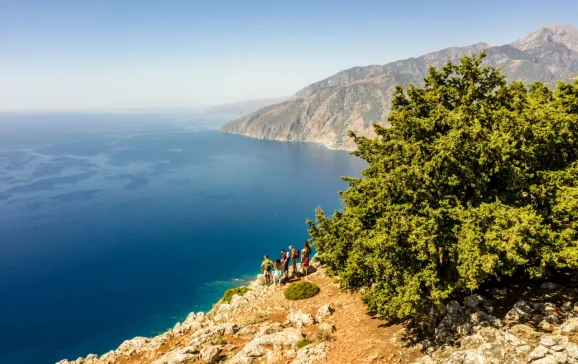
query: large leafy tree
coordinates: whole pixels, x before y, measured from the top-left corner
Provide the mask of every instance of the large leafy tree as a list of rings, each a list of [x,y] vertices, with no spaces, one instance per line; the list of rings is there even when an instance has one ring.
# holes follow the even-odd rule
[[[483,53],[479,56],[463,57],[459,64],[448,63],[441,69],[430,68],[423,87],[396,88],[388,127],[374,125],[377,136],[374,140],[353,135],[358,149],[352,153],[368,162],[360,178],[345,177],[350,187],[340,194],[345,208],[328,217],[318,208],[315,223],[308,221],[312,238],[321,260],[338,273],[343,288],[361,291],[369,309],[397,318],[418,317],[453,294],[472,291],[488,280],[515,275],[541,276],[545,269],[578,268],[578,84],[559,83],[554,91],[538,82],[527,86],[517,82],[508,84],[499,69],[482,66]]]

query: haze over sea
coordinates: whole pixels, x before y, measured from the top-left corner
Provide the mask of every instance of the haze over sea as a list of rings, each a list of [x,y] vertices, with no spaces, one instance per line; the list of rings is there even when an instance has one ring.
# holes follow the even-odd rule
[[[264,141],[220,133],[216,129],[227,119],[189,112],[135,113],[100,113],[0,114],[0,363],[52,363],[63,358],[73,359],[92,353],[102,354],[134,336],[152,336],[183,320],[189,312],[208,310],[226,288],[240,284],[235,280],[252,278],[257,272],[264,253],[277,257],[281,248],[293,244],[300,246],[307,235],[305,217],[313,217],[316,205],[330,211],[341,206],[337,192],[347,186],[338,178],[342,175],[358,175],[364,164],[344,151],[332,151],[314,144]]]

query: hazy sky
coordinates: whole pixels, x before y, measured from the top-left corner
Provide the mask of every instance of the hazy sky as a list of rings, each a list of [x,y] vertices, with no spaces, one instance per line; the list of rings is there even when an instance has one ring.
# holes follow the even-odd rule
[[[307,85],[353,66],[384,63],[451,46],[461,46],[483,41],[495,45],[508,43],[547,24],[562,23],[578,27],[578,1],[573,0],[395,1],[352,1],[278,0],[260,1],[84,0],[54,1],[0,0],[0,110],[151,108],[193,107],[242,100],[290,95]]]

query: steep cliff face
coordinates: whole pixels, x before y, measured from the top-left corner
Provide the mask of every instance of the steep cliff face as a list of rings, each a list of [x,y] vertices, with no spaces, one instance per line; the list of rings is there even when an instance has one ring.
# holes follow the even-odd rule
[[[373,65],[365,67],[356,67],[342,71],[328,78],[310,85],[299,91],[288,101],[266,107],[222,126],[222,132],[238,134],[264,139],[291,141],[309,141],[321,143],[333,147],[353,149],[353,141],[347,136],[349,129],[361,135],[372,136],[372,123],[386,123],[392,96],[396,85],[422,84],[429,66],[440,67],[449,59],[456,63],[462,55],[476,54],[487,48],[487,55],[485,63],[502,68],[510,81],[519,80],[526,82],[541,81],[552,84],[557,80],[566,80],[578,74],[578,30],[568,26],[552,25],[541,29],[509,45],[492,47],[484,42],[465,47],[453,47],[414,58],[398,61],[383,65]]]

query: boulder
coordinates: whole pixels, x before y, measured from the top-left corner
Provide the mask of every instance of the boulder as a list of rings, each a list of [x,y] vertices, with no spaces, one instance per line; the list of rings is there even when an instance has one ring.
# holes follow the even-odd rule
[[[255,337],[261,337],[259,336],[269,335],[283,330],[284,326],[280,323],[276,322],[271,322],[273,323],[267,323],[261,326],[258,331]]]
[[[219,358],[220,352],[221,354],[221,349],[219,346],[213,345],[207,345],[209,346],[205,346],[200,352],[200,355],[201,359],[210,364],[217,362]]]
[[[578,318],[574,317],[575,318],[570,318],[563,323],[560,327],[560,330],[564,333],[569,333],[578,332]]]
[[[132,355],[138,351],[143,350],[151,340],[151,339],[143,337],[136,337],[129,340],[125,340],[116,350],[117,355],[124,355],[128,356]]]
[[[193,353],[193,349],[189,347],[184,348],[180,349],[169,352],[165,354],[159,359],[153,361],[153,364],[181,364],[197,360],[198,356]]]
[[[238,309],[242,307],[248,303],[249,301],[243,296],[238,295],[234,295],[231,300],[230,305],[231,308],[234,309]]]
[[[549,291],[558,289],[560,286],[554,283],[550,282],[544,282],[540,287],[540,289]]]
[[[316,323],[315,319],[312,314],[307,314],[303,313],[300,311],[296,312],[291,312],[287,317],[287,323],[295,325],[298,329],[304,326],[310,326],[315,324]]]
[[[322,322],[331,317],[334,311],[335,311],[331,304],[327,304],[323,306],[317,311],[316,318],[317,322]]]
[[[225,328],[221,326],[216,326],[212,327],[208,327],[197,331],[192,335],[190,343],[189,342],[189,347],[193,348],[194,350],[198,350],[201,346],[210,340],[224,335],[225,331]]]
[[[321,323],[318,328],[321,332],[321,330],[326,331],[330,333],[332,333],[336,331],[336,330],[335,326],[326,322],[325,323]]]
[[[326,356],[327,344],[325,343],[321,343],[316,345],[308,345],[298,350],[295,358],[292,363],[295,364],[310,364],[314,363],[323,362]]]
[[[482,296],[475,294],[471,294],[473,295],[467,296],[464,300],[464,305],[468,307],[473,310],[477,309],[478,305],[485,300]]]

